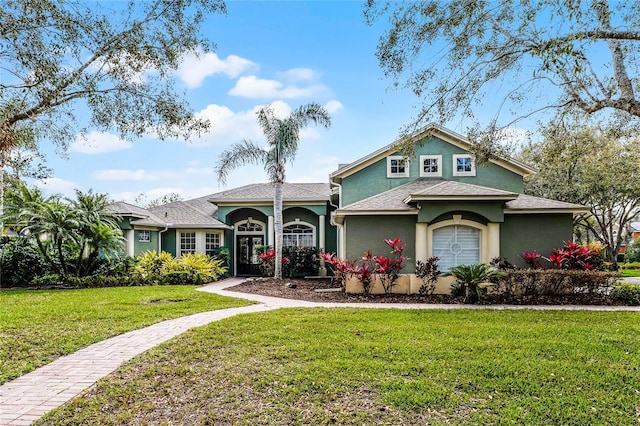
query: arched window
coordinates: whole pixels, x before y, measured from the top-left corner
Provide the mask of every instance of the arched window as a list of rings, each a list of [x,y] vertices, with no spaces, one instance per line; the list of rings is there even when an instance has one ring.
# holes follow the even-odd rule
[[[315,229],[310,225],[298,222],[287,224],[283,227],[283,247],[315,247]]]
[[[235,225],[236,232],[255,233],[262,233],[264,228],[263,229],[263,224],[258,222],[253,222],[248,220],[239,223]]]
[[[452,225],[439,228],[433,231],[433,255],[439,257],[439,263],[441,270],[448,271],[451,267],[466,264],[476,264],[480,262],[480,230],[473,227],[462,225]]]

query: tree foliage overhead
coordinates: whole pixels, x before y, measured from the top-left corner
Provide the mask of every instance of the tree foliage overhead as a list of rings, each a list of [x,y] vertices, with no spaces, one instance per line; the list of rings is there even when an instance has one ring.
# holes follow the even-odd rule
[[[575,1],[567,0],[447,0],[426,0],[403,2],[369,0],[364,10],[367,23],[372,24],[386,16],[390,25],[380,39],[376,55],[385,74],[393,79],[394,85],[407,87],[421,100],[420,110],[406,129],[408,133],[434,120],[444,123],[456,117],[473,117],[475,107],[496,112],[494,120],[488,124],[490,130],[509,125],[521,118],[547,110],[559,113],[576,109],[589,113],[600,111],[622,111],[634,117],[640,117],[640,100],[638,96],[638,43],[640,39],[640,3],[636,1],[610,3],[606,0]]]
[[[544,139],[540,144],[530,146],[524,154],[526,160],[534,163],[540,171],[525,182],[525,192],[534,195],[589,206],[590,214],[577,216],[574,223],[584,229],[606,246],[605,250],[609,261],[614,262],[626,235],[626,229],[628,224],[640,210],[640,140],[633,129],[615,123],[583,125],[583,121],[560,120],[548,126],[543,132]]]
[[[226,12],[223,0],[166,0],[115,2],[89,2],[73,0],[48,1],[44,0],[4,0],[0,10],[0,154],[4,155],[27,140],[49,139],[63,147],[87,126],[100,130],[114,129],[123,137],[137,137],[151,130],[161,138],[187,135],[206,127],[206,123],[194,118],[187,104],[174,87],[173,73],[186,53],[207,52],[215,46],[200,35],[199,28],[208,14]],[[88,123],[78,123],[76,111],[85,108],[90,115]]]

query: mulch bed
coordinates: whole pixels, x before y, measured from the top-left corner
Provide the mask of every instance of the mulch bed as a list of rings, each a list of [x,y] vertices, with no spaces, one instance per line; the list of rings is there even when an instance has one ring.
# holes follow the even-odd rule
[[[351,303],[414,303],[437,304],[463,304],[463,298],[439,294],[429,295],[409,294],[379,294],[366,296],[361,294],[348,294],[340,292],[316,292],[317,289],[328,289],[339,287],[329,279],[288,279],[278,280],[271,278],[249,278],[244,282],[227,290],[290,299],[318,302]],[[503,301],[499,300],[484,302],[488,304],[544,305],[625,305],[620,302],[604,296],[575,294],[577,295],[551,296],[539,296],[523,298],[519,300]],[[289,288],[293,284],[296,288]]]
[[[429,303],[434,304],[449,303],[461,303],[461,299],[446,295],[390,294],[370,295],[366,296],[361,294],[348,294],[340,292],[316,292],[317,289],[327,289],[339,287],[329,279],[288,279],[278,280],[271,278],[250,278],[244,282],[227,290],[268,296],[316,302],[357,303]],[[296,288],[289,288],[286,284],[295,284]]]

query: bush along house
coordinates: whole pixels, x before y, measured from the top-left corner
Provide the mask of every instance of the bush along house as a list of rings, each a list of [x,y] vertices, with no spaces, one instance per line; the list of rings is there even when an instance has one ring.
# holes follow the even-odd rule
[[[470,144],[465,138],[440,126],[432,125],[411,136],[416,144],[415,156],[404,158],[392,143],[349,164],[341,166],[329,176],[329,183],[286,183],[283,188],[284,246],[313,247],[320,252],[335,253],[342,259],[360,259],[365,252],[389,254],[389,246],[384,240],[399,239],[404,242],[403,255],[408,257],[401,272],[407,275],[402,284],[394,286],[393,292],[411,293],[419,290],[414,274],[416,261],[424,262],[432,256],[438,256],[440,270],[445,272],[455,265],[485,263],[496,257],[505,257],[519,266],[526,266],[519,254],[531,250],[546,254],[572,240],[573,215],[588,211],[583,206],[530,196],[523,194],[523,179],[536,171],[521,162],[506,158],[492,159],[487,165],[477,166],[469,152]],[[259,247],[273,244],[273,187],[266,183],[249,185],[190,200],[166,204],[148,210],[122,203],[114,203],[114,209],[124,217],[123,229],[127,238],[127,254],[136,255],[149,249],[164,250],[178,256],[186,252],[207,252],[225,247],[229,250],[231,275],[259,275]],[[435,292],[448,292],[449,279],[440,279]],[[362,291],[361,287],[350,281],[346,291]],[[372,292],[382,292],[382,286],[373,284]]]

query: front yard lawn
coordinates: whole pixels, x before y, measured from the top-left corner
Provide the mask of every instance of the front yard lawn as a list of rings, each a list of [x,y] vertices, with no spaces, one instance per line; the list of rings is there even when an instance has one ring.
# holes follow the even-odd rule
[[[82,396],[60,408],[37,424],[60,425],[102,424],[292,424],[296,425],[319,424],[598,424],[637,425],[640,408],[640,314],[631,312],[457,310],[445,311],[338,309],[289,309],[235,317],[195,329],[132,360]]]
[[[640,277],[640,269],[621,269],[619,272],[622,277]]]
[[[251,303],[238,299],[227,298],[194,290],[196,286],[155,286],[151,287],[125,287],[75,290],[34,290],[0,291],[0,384],[24,374],[57,358],[104,339],[165,320],[200,312],[244,305]]]

